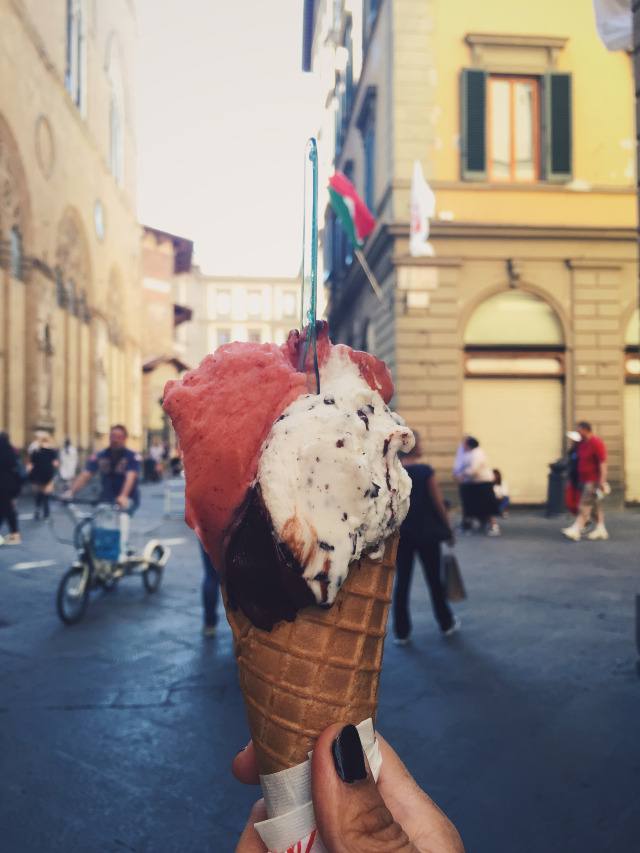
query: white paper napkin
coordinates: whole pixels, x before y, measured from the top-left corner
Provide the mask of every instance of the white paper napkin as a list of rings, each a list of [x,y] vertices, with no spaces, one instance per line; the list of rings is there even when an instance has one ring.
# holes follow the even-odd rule
[[[326,853],[326,849],[316,831],[315,818],[311,796],[311,762],[308,760],[292,768],[275,773],[261,776],[260,780],[265,801],[268,819],[255,824],[256,830],[271,853]],[[382,760],[371,717],[360,723],[357,727],[363,749],[367,757],[374,778],[377,782]]]

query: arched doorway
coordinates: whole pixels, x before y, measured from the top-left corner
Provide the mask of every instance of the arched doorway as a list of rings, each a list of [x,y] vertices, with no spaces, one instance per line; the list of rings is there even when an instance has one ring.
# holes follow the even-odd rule
[[[625,336],[625,377],[624,400],[624,440],[625,462],[625,497],[627,501],[640,502],[640,309],[636,308],[629,321]]]
[[[513,503],[540,503],[546,499],[548,464],[561,457],[563,446],[564,418],[563,414],[564,338],[561,324],[553,308],[544,300],[529,292],[510,290],[493,295],[480,304],[469,319],[465,332],[465,375],[463,393],[463,421],[465,433],[474,435],[484,448],[493,467],[498,468],[508,485]]]

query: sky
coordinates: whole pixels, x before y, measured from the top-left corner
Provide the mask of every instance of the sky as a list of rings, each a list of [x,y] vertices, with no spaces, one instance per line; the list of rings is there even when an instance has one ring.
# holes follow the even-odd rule
[[[302,0],[137,0],[138,42],[136,103],[138,162],[138,209],[140,222],[194,240],[196,261],[206,274],[282,276],[297,274],[300,264],[305,140],[316,131],[319,104],[314,77],[301,71]]]

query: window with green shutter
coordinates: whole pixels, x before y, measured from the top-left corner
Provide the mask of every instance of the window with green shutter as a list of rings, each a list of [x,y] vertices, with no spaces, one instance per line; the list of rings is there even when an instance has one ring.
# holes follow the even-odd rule
[[[572,179],[572,116],[571,75],[564,73],[550,73],[545,76],[544,113],[545,126],[544,131],[545,143],[545,180],[556,182],[566,182]]]
[[[472,180],[481,181],[486,180],[486,85],[487,74],[484,70],[469,69],[464,69],[461,78],[461,94],[462,116],[461,149],[462,161],[461,170],[463,180]]]
[[[552,73],[542,76],[519,76],[489,73],[480,69],[464,69],[461,80],[461,175],[463,180],[522,183],[542,181],[568,182],[572,175],[572,150],[571,75],[562,73]]]

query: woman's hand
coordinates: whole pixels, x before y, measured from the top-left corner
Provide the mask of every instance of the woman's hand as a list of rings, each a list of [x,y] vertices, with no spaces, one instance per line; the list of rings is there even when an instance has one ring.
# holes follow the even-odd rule
[[[318,831],[329,853],[459,853],[464,853],[464,848],[457,830],[444,814],[420,788],[389,744],[377,733],[383,761],[378,784],[374,782],[354,726],[329,726],[318,738],[312,757],[312,795]],[[264,853],[266,849],[253,827],[253,823],[265,818],[264,804],[261,800],[254,806],[235,853]],[[233,770],[235,777],[246,783],[258,783],[258,774],[252,743],[234,759]]]

